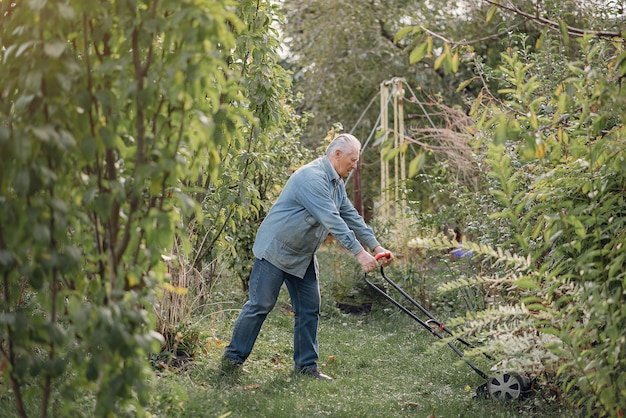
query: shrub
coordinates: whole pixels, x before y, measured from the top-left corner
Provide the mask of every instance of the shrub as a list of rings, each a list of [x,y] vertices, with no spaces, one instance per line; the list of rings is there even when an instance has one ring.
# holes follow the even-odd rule
[[[490,140],[486,146],[485,161],[489,167],[489,187],[500,209],[489,217],[511,229],[510,237],[496,246],[477,245],[471,248],[479,255],[489,255],[502,261],[529,260],[523,269],[513,266],[494,274],[463,279],[443,286],[444,291],[480,284],[491,289],[487,310],[468,314],[454,323],[464,325],[464,335],[475,335],[487,341],[497,337],[484,348],[502,356],[500,367],[521,367],[549,382],[558,383],[574,403],[591,415],[622,416],[626,378],[626,340],[622,326],[626,319],[626,250],[625,246],[626,134],[623,117],[626,113],[626,96],[619,81],[624,75],[623,42],[612,43],[583,36],[578,43],[578,61],[567,61],[556,76],[543,65],[547,55],[556,53],[558,42],[546,35],[543,49],[535,51],[511,49],[502,55],[502,64],[497,71],[504,101],[501,105],[491,102],[475,114],[477,126]],[[414,241],[415,245],[438,248],[437,242],[423,239]]]

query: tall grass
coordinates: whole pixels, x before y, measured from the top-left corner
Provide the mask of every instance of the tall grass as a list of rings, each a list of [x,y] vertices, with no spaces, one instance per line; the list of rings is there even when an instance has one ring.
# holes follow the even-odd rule
[[[197,269],[175,242],[172,252],[166,261],[170,280],[162,285],[158,300],[154,307],[157,320],[157,329],[164,337],[162,352],[167,354],[168,362],[180,355],[189,358],[194,356],[198,342],[198,332],[193,323],[202,313],[207,303],[211,298],[212,290],[220,275],[219,266],[215,260],[203,266],[201,270]]]

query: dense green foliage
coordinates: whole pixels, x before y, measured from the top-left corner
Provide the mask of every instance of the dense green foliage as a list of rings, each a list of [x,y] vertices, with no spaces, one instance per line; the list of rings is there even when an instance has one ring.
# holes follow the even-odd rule
[[[508,108],[498,108],[494,127],[495,134],[489,157],[496,195],[503,209],[492,216],[506,218],[513,232],[511,245],[518,251],[529,255],[534,263],[532,273],[527,273],[527,278],[532,284],[521,301],[527,305],[531,327],[560,339],[546,346],[556,356],[542,363],[544,368],[557,374],[567,392],[590,413],[618,415],[626,389],[626,355],[623,349],[626,344],[622,325],[626,319],[624,304],[626,296],[626,250],[623,246],[626,230],[625,220],[626,160],[625,96],[619,83],[618,55],[623,52],[623,43],[610,44],[584,37],[578,42],[580,60],[567,62],[558,78],[543,72],[541,67],[548,54],[554,54],[561,44],[550,40],[536,53],[512,52],[504,56],[500,70],[507,87],[500,91],[506,95]]]
[[[497,93],[480,94],[472,109],[478,134],[477,151],[485,151],[483,161],[489,168],[485,185],[496,200],[488,203],[492,220],[483,220],[484,229],[474,237],[480,241],[497,242],[498,254],[505,260],[513,255],[501,249],[511,250],[531,260],[532,264],[509,270],[497,265],[490,275],[461,280],[443,287],[447,291],[470,285],[489,286],[492,297],[486,311],[471,314],[463,321],[467,335],[497,337],[488,347],[503,358],[501,367],[520,367],[532,374],[542,376],[545,383],[559,383],[570,399],[590,414],[617,416],[623,413],[626,375],[625,339],[623,333],[626,266],[624,211],[626,159],[625,96],[620,81],[625,75],[623,36],[605,42],[592,33],[573,40],[563,30],[558,38],[544,32],[534,43],[521,33],[518,45],[501,54],[501,63],[496,67],[476,66],[477,78],[491,78]],[[441,249],[440,245],[417,240],[415,244]],[[486,248],[465,243],[477,253],[484,253]],[[452,59],[457,52],[452,47],[442,62]],[[503,235],[499,233],[503,227],[510,233]]]
[[[147,397],[148,353],[160,351],[161,336],[155,332],[151,304],[158,306],[172,267],[165,262],[178,230],[187,235],[191,220],[217,232],[222,216],[244,223],[259,213],[239,208],[258,207],[263,196],[255,187],[269,188],[287,172],[270,171],[268,164],[291,164],[298,118],[289,116],[289,78],[276,64],[277,35],[271,28],[275,14],[268,2],[171,1],[49,2],[1,2],[0,43],[2,47],[0,149],[3,160],[0,170],[0,274],[2,278],[2,349],[5,384],[3,396],[11,395],[18,416],[77,413],[73,400],[92,393],[96,399],[94,415],[109,415],[125,411],[140,414]],[[225,215],[214,206],[220,204],[231,214]],[[245,174],[229,178],[237,169]]]
[[[482,264],[479,276],[467,277],[443,287],[448,292],[470,284],[478,286],[488,305],[484,313],[471,313],[466,333],[497,337],[488,347],[501,355],[501,367],[517,366],[542,377],[547,386],[559,384],[570,399],[592,414],[615,415],[623,414],[625,343],[621,325],[624,321],[624,158],[624,79],[626,64],[624,51],[623,12],[615,3],[541,2],[482,2],[463,8],[462,16],[452,7],[388,1],[374,2],[367,12],[340,5],[324,9],[321,2],[307,2],[306,13],[297,14],[287,5],[293,25],[287,29],[302,76],[295,85],[316,99],[305,108],[351,124],[368,102],[363,90],[376,91],[376,84],[385,78],[378,66],[359,66],[387,53],[391,58],[386,68],[407,79],[425,108],[408,111],[407,133],[418,139],[414,155],[422,171],[405,185],[412,201],[408,222],[420,235],[429,235],[450,223],[459,225],[478,243],[473,250],[479,254],[489,254],[496,264]],[[447,241],[418,240],[413,243],[441,250],[457,244]],[[502,268],[512,251],[533,263]],[[396,245],[402,245],[405,229],[390,227]],[[335,92],[358,108],[344,116],[345,103],[335,98]],[[464,146],[472,146],[472,160],[458,158]],[[414,256],[402,248],[409,277]],[[415,67],[396,66],[398,54]],[[470,119],[458,114],[458,105],[464,102]],[[392,40],[384,38],[386,26],[396,32]],[[432,129],[420,110],[431,113]],[[473,167],[462,174],[460,163]],[[377,177],[377,168],[367,172],[370,177]],[[362,124],[373,126],[373,115]],[[323,83],[331,88],[324,92],[319,87]],[[405,14],[394,8],[408,6]],[[390,219],[377,219],[388,226]],[[377,162],[364,156],[371,166]]]
[[[211,312],[212,288],[223,272],[245,290],[255,230],[289,174],[311,155],[299,144],[318,145],[333,122],[350,128],[361,118],[356,133],[362,139],[375,127],[379,106],[375,101],[381,81],[400,75],[417,95],[406,102],[407,133],[414,140],[409,149],[414,177],[402,185],[409,194],[409,210],[399,219],[374,219],[377,234],[402,257],[396,269],[409,289],[448,314],[452,297],[474,298],[467,315],[456,322],[469,337],[476,337],[501,360],[498,367],[522,368],[590,415],[622,416],[626,394],[626,340],[624,335],[626,284],[625,172],[626,58],[623,10],[614,2],[499,2],[487,0],[460,9],[456,2],[423,2],[400,0],[283,2],[286,23],[270,0],[108,0],[29,1],[0,3],[0,229],[0,335],[1,405],[11,404],[16,415],[145,415],[155,406],[150,358],[173,360],[182,352],[192,358],[208,341],[195,318]],[[446,223],[461,224],[473,242],[464,243],[486,262],[470,261],[447,269],[462,279],[442,285],[443,296],[429,293],[439,278],[427,283],[433,259],[418,265],[424,253],[404,247],[410,236],[430,234]],[[378,194],[379,148],[369,147],[364,156],[364,189],[370,202]],[[415,245],[445,250],[456,243],[441,238],[414,240]],[[343,265],[331,276],[361,278],[358,268]],[[347,281],[327,286],[343,296],[353,291]],[[281,62],[280,32],[286,35],[289,57]],[[383,405],[381,411],[394,412],[395,403]],[[347,368],[365,367],[354,358]]]

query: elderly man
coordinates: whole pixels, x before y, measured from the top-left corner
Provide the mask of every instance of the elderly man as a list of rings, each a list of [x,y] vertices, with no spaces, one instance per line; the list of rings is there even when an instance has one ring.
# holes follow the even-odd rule
[[[249,356],[266,316],[274,308],[282,283],[286,284],[295,313],[294,336],[294,360],[296,372],[321,380],[333,380],[318,370],[318,347],[317,334],[320,309],[320,295],[316,252],[329,233],[354,256],[366,272],[377,268],[378,262],[363,246],[376,253],[389,253],[383,263],[388,264],[394,256],[380,245],[373,233],[355,209],[346,194],[344,180],[357,165],[359,158],[361,145],[357,138],[348,134],[341,134],[336,137],[327,148],[325,155],[298,169],[289,179],[277,200],[258,229],[253,249],[255,259],[249,282],[249,300],[245,303],[235,324],[231,341],[224,353],[222,361],[222,372],[227,373],[238,369]]]

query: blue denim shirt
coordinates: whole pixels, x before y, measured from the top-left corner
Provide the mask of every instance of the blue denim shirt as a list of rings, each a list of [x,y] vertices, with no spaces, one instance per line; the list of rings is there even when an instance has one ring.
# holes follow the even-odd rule
[[[254,257],[261,259],[265,259],[285,272],[302,278],[315,254],[329,233],[333,235],[341,245],[355,255],[364,249],[361,243],[370,249],[380,245],[375,237],[371,228],[367,226],[350,201],[347,196],[344,182],[337,173],[328,158],[323,156],[300,168],[290,177],[280,195],[259,227],[253,248]]]

